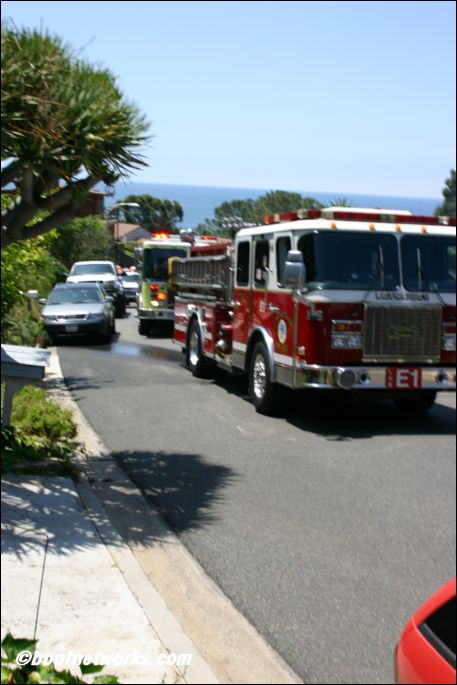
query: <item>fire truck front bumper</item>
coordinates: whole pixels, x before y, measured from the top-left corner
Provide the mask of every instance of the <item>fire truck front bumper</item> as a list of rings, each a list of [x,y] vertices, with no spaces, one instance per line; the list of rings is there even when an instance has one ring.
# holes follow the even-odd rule
[[[171,309],[160,308],[152,309],[146,309],[139,307],[138,310],[138,319],[153,321],[161,320],[166,321],[174,321],[174,311]]]
[[[309,366],[302,365],[296,368],[291,386],[295,388],[337,389],[350,390],[416,391],[421,390],[446,391],[456,391],[456,372],[454,368],[446,367],[407,367],[403,366],[389,367],[370,366],[354,367],[343,366],[339,367]],[[277,381],[286,381],[283,371],[277,368]]]

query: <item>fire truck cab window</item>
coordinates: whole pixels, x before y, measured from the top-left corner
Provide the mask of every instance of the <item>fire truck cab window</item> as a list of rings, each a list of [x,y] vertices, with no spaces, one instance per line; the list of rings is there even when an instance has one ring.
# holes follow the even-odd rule
[[[307,289],[378,289],[391,290],[396,288],[400,283],[398,244],[395,236],[345,232],[340,233],[323,231],[303,236],[298,243],[298,248],[303,252],[307,275]]]
[[[266,271],[269,265],[269,242],[266,240],[260,240],[256,242],[255,249],[254,278],[255,288],[261,288],[265,287],[266,281]]]
[[[432,236],[426,235],[422,236],[410,235],[402,237],[401,246],[404,285],[407,289],[413,291],[425,291],[432,292],[437,290],[443,292],[455,292],[456,284],[456,249],[455,238],[451,237]]]
[[[168,259],[172,257],[185,257],[187,253],[186,248],[158,248],[153,247],[144,250],[143,257],[143,278],[166,282],[168,275]]]
[[[247,286],[249,283],[249,272],[250,250],[250,246],[249,242],[239,242],[237,249],[237,261],[236,282],[238,286]]]
[[[315,281],[316,268],[315,247],[315,233],[311,234],[307,234],[301,237],[298,243],[297,249],[302,251],[304,259],[304,263],[306,268],[306,279],[307,283],[314,283]]]
[[[278,287],[284,287],[284,277],[285,265],[287,257],[288,251],[291,250],[291,241],[290,237],[286,236],[278,239],[276,243],[276,255],[277,277],[277,281]]]

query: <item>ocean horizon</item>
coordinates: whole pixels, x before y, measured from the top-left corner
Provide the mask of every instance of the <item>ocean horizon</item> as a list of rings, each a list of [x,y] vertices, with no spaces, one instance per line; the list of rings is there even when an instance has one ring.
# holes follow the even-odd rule
[[[151,183],[119,182],[114,187],[114,195],[107,198],[105,203],[107,207],[121,201],[129,195],[141,195],[148,194],[154,197],[178,202],[183,207],[184,215],[180,227],[194,228],[206,219],[214,218],[214,209],[224,202],[239,199],[255,199],[274,189],[244,188]],[[343,198],[353,207],[357,207],[408,210],[417,215],[433,215],[437,207],[443,200],[439,198],[416,198],[396,196],[368,195],[367,194],[307,191],[288,191],[300,193],[304,197],[312,197],[324,204]]]

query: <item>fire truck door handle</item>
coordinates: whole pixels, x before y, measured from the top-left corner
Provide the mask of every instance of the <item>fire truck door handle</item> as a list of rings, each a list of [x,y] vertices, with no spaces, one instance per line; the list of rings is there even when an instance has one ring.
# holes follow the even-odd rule
[[[271,312],[275,313],[280,311],[279,307],[275,305],[268,305],[268,310]]]
[[[237,308],[241,306],[241,302],[237,300],[234,300],[232,304],[233,308]]]

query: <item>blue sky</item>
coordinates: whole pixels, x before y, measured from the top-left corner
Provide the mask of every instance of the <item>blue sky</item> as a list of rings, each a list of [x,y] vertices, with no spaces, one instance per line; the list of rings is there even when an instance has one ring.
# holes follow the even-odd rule
[[[42,27],[63,37],[87,59],[112,70],[123,93],[147,115],[154,137],[146,153],[150,166],[130,179],[139,182],[246,187],[421,197],[439,197],[450,169],[455,167],[456,131],[455,92],[455,2],[429,2],[172,2],[41,2],[2,1],[2,16],[19,26]]]

